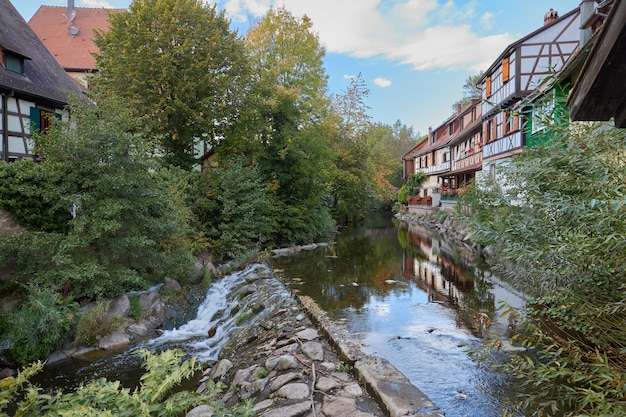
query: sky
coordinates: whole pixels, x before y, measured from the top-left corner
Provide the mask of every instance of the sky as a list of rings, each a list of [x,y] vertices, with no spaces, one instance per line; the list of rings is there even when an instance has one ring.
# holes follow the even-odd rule
[[[371,94],[365,99],[372,121],[391,125],[398,120],[405,125],[413,127],[415,133],[426,134],[429,127],[436,128],[452,115],[452,104],[462,98],[462,88],[468,77],[487,69],[508,45],[542,26],[545,13],[552,8],[562,15],[578,6],[580,0],[443,0],[204,0],[210,4],[217,4],[218,9],[225,10],[233,26],[242,34],[272,7],[284,6],[296,16],[306,15],[313,21],[313,27],[326,51],[325,66],[328,77],[329,93],[339,94],[349,86],[350,79],[360,73],[367,84]],[[10,0],[27,22],[40,6],[67,6],[67,0]],[[73,0],[76,7],[127,8],[132,0]]]

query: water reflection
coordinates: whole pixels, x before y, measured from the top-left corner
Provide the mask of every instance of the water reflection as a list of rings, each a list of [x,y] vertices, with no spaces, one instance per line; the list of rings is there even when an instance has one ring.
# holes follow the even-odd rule
[[[362,338],[365,352],[379,355],[390,361],[450,416],[498,416],[502,409],[502,393],[507,391],[505,378],[490,374],[488,370],[473,362],[466,354],[467,347],[478,343],[484,332],[484,317],[494,321],[499,332],[506,333],[507,323],[498,318],[497,307],[501,300],[516,307],[523,304],[522,297],[503,286],[486,270],[464,261],[459,251],[439,236],[422,227],[393,223],[389,219],[378,218],[363,227],[343,230],[332,245],[293,256],[272,260],[273,266],[279,270],[293,288],[312,298],[335,319],[343,321],[348,329]]]

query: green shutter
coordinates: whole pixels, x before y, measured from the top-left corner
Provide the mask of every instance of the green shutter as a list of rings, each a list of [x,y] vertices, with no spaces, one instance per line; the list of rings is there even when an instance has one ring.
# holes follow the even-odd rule
[[[31,130],[31,134],[40,131],[40,111],[38,108],[34,107],[30,107],[30,112]]]

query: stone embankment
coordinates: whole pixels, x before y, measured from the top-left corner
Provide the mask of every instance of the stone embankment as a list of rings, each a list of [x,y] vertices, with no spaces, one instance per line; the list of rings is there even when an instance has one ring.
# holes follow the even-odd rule
[[[206,369],[198,391],[205,391],[208,381],[222,382],[229,388],[221,399],[228,405],[254,398],[254,408],[257,416],[274,417],[364,417],[393,416],[440,417],[445,415],[390,364],[382,359],[365,355],[360,351],[358,338],[330,320],[310,298],[293,296],[290,292],[284,292],[292,295],[281,298],[279,302],[263,304],[258,315],[227,342],[221,352],[219,361]],[[241,299],[241,303],[256,303],[271,296],[265,292],[262,280],[273,277],[254,273],[246,281],[246,295]],[[211,417],[212,410],[204,405],[191,411],[186,417]]]

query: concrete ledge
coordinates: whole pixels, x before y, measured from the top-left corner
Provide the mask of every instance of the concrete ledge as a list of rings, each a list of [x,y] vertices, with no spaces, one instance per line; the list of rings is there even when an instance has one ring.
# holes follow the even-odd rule
[[[298,300],[303,309],[343,360],[353,366],[353,371],[361,383],[376,400],[381,408],[391,417],[413,416],[418,417],[444,417],[445,413],[439,409],[427,396],[416,387],[410,383],[409,379],[385,359],[365,354],[361,351],[359,335],[351,334],[343,326],[336,324],[309,296],[297,296]]]

